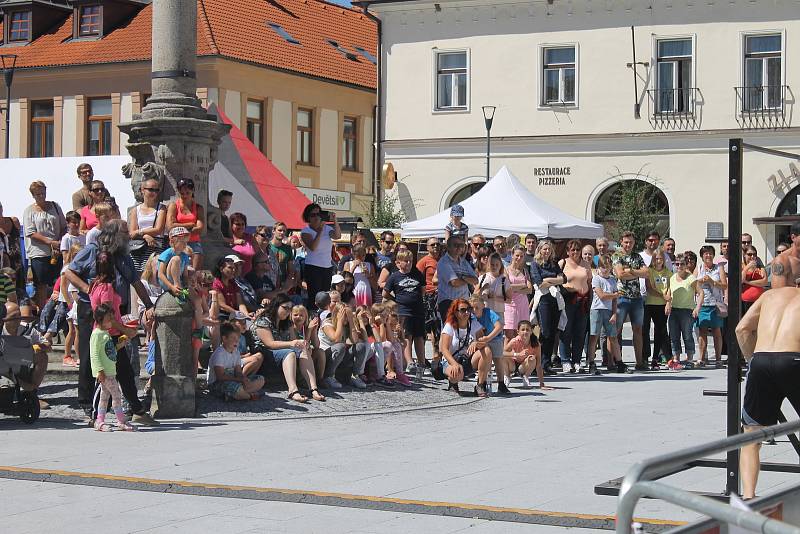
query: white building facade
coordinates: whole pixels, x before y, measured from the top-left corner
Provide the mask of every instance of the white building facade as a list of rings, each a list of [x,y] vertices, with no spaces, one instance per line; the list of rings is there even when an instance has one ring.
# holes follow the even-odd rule
[[[794,109],[800,89],[800,0],[499,0],[492,2],[469,0],[410,1],[378,0],[367,7],[382,20],[380,96],[382,139],[378,157],[394,165],[399,183],[388,194],[398,195],[409,219],[431,215],[462,199],[486,180],[486,130],[482,106],[496,106],[491,132],[491,174],[506,164],[534,193],[563,210],[591,221],[614,224],[606,205],[621,180],[641,180],[656,186],[663,205],[663,226],[677,242],[678,250],[693,249],[727,235],[728,139],[742,137],[746,142],[788,152],[800,152],[800,121]],[[800,190],[800,162],[748,151],[744,160],[744,231],[751,233],[762,257],[770,257],[776,243],[788,237],[788,225],[797,219]]]

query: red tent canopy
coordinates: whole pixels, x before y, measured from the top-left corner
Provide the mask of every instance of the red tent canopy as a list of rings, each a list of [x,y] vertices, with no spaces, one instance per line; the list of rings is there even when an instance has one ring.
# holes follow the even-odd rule
[[[218,161],[209,177],[209,200],[215,204],[217,193],[221,188],[234,192],[232,205],[229,212],[240,212],[246,214],[249,226],[264,225],[271,225],[278,221],[284,222],[292,229],[302,228],[305,224],[301,217],[302,211],[311,201],[281,173],[261,151],[253,145],[243,132],[235,126],[216,104],[212,103],[208,109],[209,113],[217,115],[218,121],[232,126],[229,136],[223,137],[218,154]]]

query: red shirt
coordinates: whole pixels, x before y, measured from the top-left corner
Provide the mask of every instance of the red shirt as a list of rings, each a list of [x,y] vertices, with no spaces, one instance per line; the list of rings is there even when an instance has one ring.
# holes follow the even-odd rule
[[[758,287],[745,284],[742,284],[741,293],[741,301],[750,303],[755,302],[765,291],[765,287]],[[753,281],[762,279],[759,269],[746,273],[745,278],[748,281]]]
[[[238,309],[238,302],[237,295],[239,295],[239,289],[234,280],[231,280],[227,286],[219,279],[215,278],[212,284],[212,288],[222,294],[226,304],[232,308]]]
[[[433,277],[436,272],[438,262],[431,255],[427,255],[419,260],[416,267],[425,277],[425,287],[424,292],[427,294],[434,293],[437,289],[437,285],[433,283]]]

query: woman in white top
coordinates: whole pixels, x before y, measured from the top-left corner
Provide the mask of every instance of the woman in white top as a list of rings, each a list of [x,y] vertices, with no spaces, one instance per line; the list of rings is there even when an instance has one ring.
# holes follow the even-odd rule
[[[304,209],[302,215],[303,220],[309,224],[301,230],[301,238],[307,252],[305,258],[303,275],[307,288],[307,309],[312,310],[316,309],[315,302],[315,295],[321,291],[326,291],[330,288],[333,271],[332,252],[333,240],[341,238],[341,231],[334,212],[329,212],[332,226],[327,226],[323,220],[321,207],[315,203],[310,203]]]
[[[164,249],[164,243],[162,238],[164,231],[166,219],[166,207],[158,200],[161,190],[158,180],[148,179],[141,183],[143,202],[129,211],[128,224],[131,241],[130,246],[131,257],[137,272],[140,276],[148,259],[153,253],[161,253]]]
[[[62,258],[59,250],[61,238],[66,232],[66,220],[61,208],[56,202],[46,200],[47,185],[40,181],[35,181],[30,185],[29,190],[35,202],[26,208],[23,215],[23,226],[25,238],[26,255],[33,274],[33,280],[36,290],[34,301],[39,307],[43,307],[57,278],[59,277],[62,265]]]

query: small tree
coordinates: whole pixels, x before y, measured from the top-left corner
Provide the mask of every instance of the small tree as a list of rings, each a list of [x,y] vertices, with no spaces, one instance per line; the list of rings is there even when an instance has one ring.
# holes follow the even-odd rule
[[[398,198],[391,196],[385,196],[380,201],[371,201],[369,211],[366,216],[366,221],[370,228],[399,228],[406,220],[405,214],[398,204]]]
[[[661,191],[655,186],[642,180],[620,180],[608,203],[608,212],[610,216],[605,223],[607,235],[619,243],[622,232],[631,231],[635,235],[637,247],[642,245],[648,232],[655,229],[661,234],[662,238],[667,236],[669,231],[668,224],[663,224],[662,217],[663,203]]]

